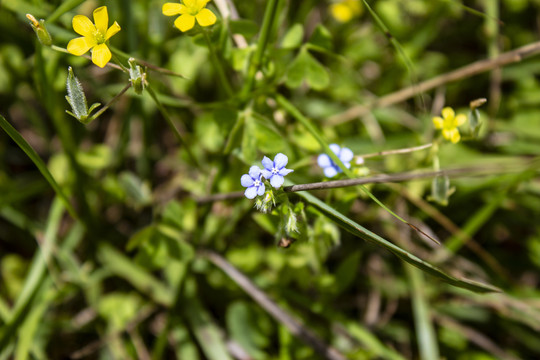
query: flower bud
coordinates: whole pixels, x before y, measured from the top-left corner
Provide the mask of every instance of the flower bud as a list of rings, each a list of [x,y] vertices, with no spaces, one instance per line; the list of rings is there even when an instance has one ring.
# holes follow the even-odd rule
[[[136,64],[136,60],[133,58],[128,58],[128,62],[130,66],[129,72],[130,76],[130,81],[135,92],[140,95],[143,91],[146,85],[146,72],[142,71],[140,66]]]
[[[38,22],[36,18],[32,15],[30,14],[26,14],[26,17],[31,21],[31,25],[37,36],[41,44],[47,46],[51,46],[52,44],[52,38],[45,26],[45,21],[42,19]]]

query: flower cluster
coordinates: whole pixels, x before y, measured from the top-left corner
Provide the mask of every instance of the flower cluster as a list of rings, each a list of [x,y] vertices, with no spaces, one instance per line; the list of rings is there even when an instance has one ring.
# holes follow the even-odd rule
[[[288,162],[288,157],[280,152],[275,157],[273,161],[265,156],[262,161],[263,168],[262,170],[257,166],[252,166],[250,169],[248,174],[244,174],[241,178],[241,185],[247,188],[244,194],[248,199],[252,199],[265,193],[265,186],[263,179],[269,180],[271,186],[278,190],[283,185],[285,176],[293,171],[293,170],[285,168]]]
[[[343,171],[327,154],[320,154],[317,160],[319,166],[323,169],[325,176],[331,178]],[[350,160],[351,162],[354,156],[353,152],[349,149],[344,147],[343,148],[336,144],[332,144],[328,146],[347,168],[351,167]]]
[[[455,144],[460,141],[461,137],[459,132],[458,127],[462,125],[466,122],[466,116],[462,114],[456,116],[454,110],[450,107],[446,107],[442,109],[442,117],[433,117],[432,121],[436,129],[442,129],[442,134],[444,138],[450,141]]]

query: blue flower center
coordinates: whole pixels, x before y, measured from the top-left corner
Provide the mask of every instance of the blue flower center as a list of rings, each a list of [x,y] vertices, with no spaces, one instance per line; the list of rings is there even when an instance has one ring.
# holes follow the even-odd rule
[[[254,185],[252,186],[259,187],[261,183],[259,180],[255,180]]]
[[[271,172],[272,172],[272,175],[278,174],[279,170],[275,167],[274,167]]]

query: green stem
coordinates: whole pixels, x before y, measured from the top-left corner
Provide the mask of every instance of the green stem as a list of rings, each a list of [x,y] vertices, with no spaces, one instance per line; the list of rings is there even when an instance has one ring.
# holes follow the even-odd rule
[[[129,74],[129,70],[124,66],[120,60],[113,51],[111,54],[112,55],[112,59],[119,65],[124,72]]]
[[[97,112],[87,120],[88,122],[89,123],[97,118],[111,106],[132,86],[131,82],[130,82],[112,99],[104,106]]]
[[[203,34],[209,50],[210,54],[211,60],[216,70],[224,88],[226,92],[229,97],[233,97],[234,93],[232,88],[226,75],[223,67],[221,62],[218,57],[213,44],[209,36],[207,31],[203,29]]]
[[[162,105],[153,89],[152,89],[148,83],[146,89],[149,94],[154,101],[158,109],[167,122],[180,144],[183,145],[190,159],[195,166],[200,169],[201,167],[197,159],[191,151],[189,147],[179,131],[174,124],[167,111],[163,105]]]
[[[261,64],[272,27],[275,20],[277,7],[279,0],[269,0],[266,7],[261,30],[257,45],[256,52],[250,60],[248,71],[247,79],[242,90],[242,98],[248,95],[252,89],[255,81],[256,74]]]

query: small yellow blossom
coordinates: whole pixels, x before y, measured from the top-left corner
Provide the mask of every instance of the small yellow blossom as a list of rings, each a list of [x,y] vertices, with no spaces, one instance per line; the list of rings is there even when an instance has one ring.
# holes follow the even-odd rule
[[[436,129],[442,129],[442,133],[444,138],[450,141],[455,144],[461,139],[460,134],[457,128],[462,125],[466,122],[466,116],[462,114],[456,116],[454,110],[450,107],[445,107],[442,111],[442,117],[433,117],[433,123]]]
[[[109,29],[108,26],[108,14],[106,5],[94,10],[93,15],[95,26],[88,17],[81,15],[77,15],[73,18],[72,23],[74,30],[83,37],[72,39],[68,44],[67,49],[72,55],[81,56],[91,49],[92,55],[92,62],[102,68],[109,62],[112,56],[106,42],[121,29],[116,21]]]
[[[362,13],[362,9],[361,4],[359,0],[343,0],[338,2],[331,5],[330,7],[330,11],[333,17],[338,21],[344,23],[349,22],[353,18],[360,15]]]
[[[183,4],[177,3],[165,3],[162,8],[163,15],[170,16],[181,15],[175,20],[174,24],[180,31],[184,32],[193,28],[195,24],[196,19],[199,25],[204,27],[212,25],[216,22],[216,16],[210,10],[205,8],[205,7],[210,0],[182,0]]]

